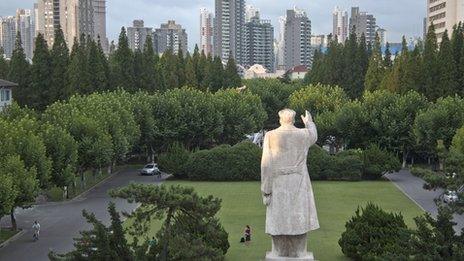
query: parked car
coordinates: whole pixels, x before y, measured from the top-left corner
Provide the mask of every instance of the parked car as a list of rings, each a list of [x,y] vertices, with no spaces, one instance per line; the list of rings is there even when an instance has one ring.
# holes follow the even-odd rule
[[[456,191],[452,191],[448,190],[443,194],[442,199],[444,203],[453,203],[457,201],[458,201],[458,195]]]
[[[146,165],[141,169],[140,174],[143,175],[160,175],[161,173],[156,163],[151,163]]]

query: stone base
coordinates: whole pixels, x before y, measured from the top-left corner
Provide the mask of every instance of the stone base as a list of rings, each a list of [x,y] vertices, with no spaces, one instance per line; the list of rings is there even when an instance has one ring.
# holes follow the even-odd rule
[[[267,261],[314,261],[314,256],[312,252],[306,252],[308,253],[304,256],[300,257],[281,257],[277,256],[271,252],[267,252],[264,260]]]

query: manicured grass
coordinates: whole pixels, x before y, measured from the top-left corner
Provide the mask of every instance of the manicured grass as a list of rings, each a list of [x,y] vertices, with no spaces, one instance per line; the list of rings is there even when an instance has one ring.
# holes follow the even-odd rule
[[[344,230],[344,226],[347,220],[352,216],[359,205],[363,206],[370,201],[381,206],[384,210],[402,213],[408,226],[414,226],[413,218],[422,214],[421,209],[400,192],[392,183],[384,181],[377,181],[373,182],[313,182],[317,210],[321,228],[310,234],[309,250],[313,252],[317,260],[347,260],[343,255],[338,243],[341,234]],[[169,181],[166,184],[177,184],[194,187],[199,194],[206,195],[212,195],[222,199],[222,206],[219,216],[224,227],[229,234],[230,247],[225,260],[262,260],[266,252],[271,249],[270,237],[264,233],[265,215],[265,208],[262,204],[260,193],[260,182],[203,182]],[[239,243],[244,227],[248,223],[252,228],[252,241],[249,246]],[[150,234],[150,238],[159,228],[159,222],[154,222]]]
[[[7,240],[13,236],[20,231],[13,231],[9,229],[1,229],[0,232],[0,243],[1,243]]]

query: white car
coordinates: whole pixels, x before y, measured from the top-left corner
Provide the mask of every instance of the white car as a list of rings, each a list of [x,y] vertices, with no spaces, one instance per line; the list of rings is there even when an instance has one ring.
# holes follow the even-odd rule
[[[143,175],[159,175],[161,173],[156,163],[151,163],[146,165],[141,169],[140,174]]]
[[[446,203],[453,203],[457,201],[458,200],[458,196],[456,191],[451,191],[450,190],[446,191],[443,195],[443,202]]]

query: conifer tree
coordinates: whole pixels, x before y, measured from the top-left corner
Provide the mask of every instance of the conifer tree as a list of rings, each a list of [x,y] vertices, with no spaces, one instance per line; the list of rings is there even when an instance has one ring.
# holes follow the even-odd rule
[[[154,91],[157,89],[156,74],[156,67],[157,67],[155,55],[152,38],[147,36],[143,49],[143,55],[142,60],[143,66],[141,78],[141,84],[140,88],[144,90]]]
[[[215,56],[213,61],[209,62],[206,70],[208,74],[207,78],[208,88],[209,90],[214,92],[220,89],[224,86],[225,74],[223,66],[221,59],[217,56]]]
[[[30,91],[31,81],[31,73],[30,65],[27,60],[22,45],[21,38],[19,30],[16,36],[15,47],[13,51],[9,66],[8,79],[9,80],[18,84],[18,88],[13,92],[14,98],[20,105],[29,105],[28,100],[28,95]]]
[[[184,86],[186,81],[185,70],[185,65],[186,67],[185,61],[186,63],[185,59],[184,54],[181,48],[181,45],[179,45],[179,49],[178,49],[176,65],[177,65],[178,82],[178,86],[180,87]]]
[[[453,32],[451,40],[451,43],[453,51],[453,57],[455,61],[457,76],[456,74],[455,79],[458,83],[461,88],[464,88],[464,82],[461,81],[461,77],[464,73],[464,64],[461,63],[462,55],[464,47],[464,31],[462,22],[459,23],[459,24],[455,26]]]
[[[58,100],[64,100],[68,98],[71,94],[71,89],[70,91],[68,82],[69,82],[67,73],[69,64],[69,50],[64,39],[63,33],[60,27],[58,26],[55,31],[54,36],[54,41],[51,52],[51,71],[50,102],[51,103]]]
[[[135,86],[134,79],[134,72],[133,70],[134,66],[134,62],[132,50],[129,47],[128,39],[126,34],[126,30],[122,26],[118,41],[118,46],[114,53],[110,64],[111,72],[111,76],[112,80],[114,80],[112,88],[122,88],[126,90],[130,91],[134,90]]]
[[[162,68],[161,70],[164,76],[165,84],[165,88],[170,89],[179,87],[179,80],[177,70],[177,65],[178,59],[177,61],[177,56],[172,53],[174,52],[170,49],[167,49],[162,55],[161,60]]]
[[[100,39],[97,44],[93,39],[89,39],[88,46],[88,63],[87,68],[92,71],[89,74],[89,84],[91,88],[90,92],[99,91],[104,91],[108,89],[108,71],[106,59],[101,48]]]
[[[365,79],[365,90],[371,91],[379,89],[381,83],[384,77],[385,73],[384,62],[382,58],[379,35],[376,35],[376,37],[369,63],[368,71],[367,71]]]
[[[362,73],[363,74],[358,77],[361,77],[361,80],[362,86],[364,81],[365,75],[367,71],[369,63],[369,59],[370,55],[369,52],[368,47],[366,44],[366,38],[364,33],[362,33],[362,34],[359,41],[357,57],[358,61],[357,64],[361,67]],[[364,88],[364,86],[361,87]]]
[[[195,69],[193,59],[190,55],[191,54],[187,54],[186,60],[185,75],[186,80],[185,85],[190,86],[188,87],[193,87],[197,88],[198,86],[197,78],[195,73]]]
[[[203,50],[201,55],[199,51],[198,45],[195,45],[194,51],[191,58],[192,58],[192,65],[193,65],[196,78],[196,86],[199,87],[200,87],[202,81],[204,76],[204,68],[200,67],[201,65],[201,61],[200,60],[202,55],[204,55]]]
[[[134,74],[133,76],[134,80],[134,84],[132,89],[130,90],[135,91],[140,90],[142,86],[142,80],[143,70],[145,69],[143,65],[143,55],[141,50],[137,48],[134,52],[133,57],[133,70]]]
[[[393,66],[392,59],[392,55],[390,49],[390,43],[387,42],[385,48],[386,48],[385,50],[384,65],[387,69],[392,67]]]
[[[76,93],[87,94],[92,92],[92,89],[90,85],[90,73],[87,60],[88,60],[88,55],[86,47],[87,46],[85,36],[81,35],[79,42],[75,37],[70,57],[70,63],[68,69],[69,84],[69,88],[72,94]]]
[[[6,59],[4,57],[4,51],[3,47],[0,46],[0,79],[6,79],[8,75],[8,63]]]
[[[34,55],[32,61],[32,83],[31,89],[29,93],[29,103],[33,108],[37,109],[42,110],[51,102],[50,91],[51,80],[50,75],[52,70],[51,65],[51,59],[47,44],[42,34],[39,33],[35,41]]]
[[[229,58],[225,69],[223,87],[228,88],[232,87],[233,88],[240,87],[241,85],[241,79],[237,71],[237,66],[235,60],[232,55],[229,55]]]
[[[437,94],[436,98],[453,95],[459,93],[458,88],[458,83],[456,79],[457,71],[457,66],[454,62],[453,51],[451,43],[448,34],[446,29],[443,35],[438,55],[438,65],[440,88],[433,92]]]
[[[208,63],[209,63],[211,59],[205,55],[204,51],[202,49],[198,63],[198,65],[196,71],[197,80],[201,90],[206,90],[208,87],[207,79],[208,75],[207,71]]]
[[[343,87],[343,88],[350,98],[358,98],[362,93],[362,88],[363,90],[361,75],[362,75],[361,66],[357,57],[358,53],[358,43],[356,34],[354,30],[351,31],[350,36],[346,42],[341,56],[335,59],[334,63],[336,64],[340,63],[342,67],[342,74],[341,81],[335,83]]]
[[[437,40],[435,32],[435,28],[432,23],[427,33],[424,49],[423,60],[423,70],[422,74],[424,78],[424,87],[423,92],[429,99],[434,100],[438,98],[440,85],[439,78],[440,80],[439,74],[437,58],[438,51]]]

